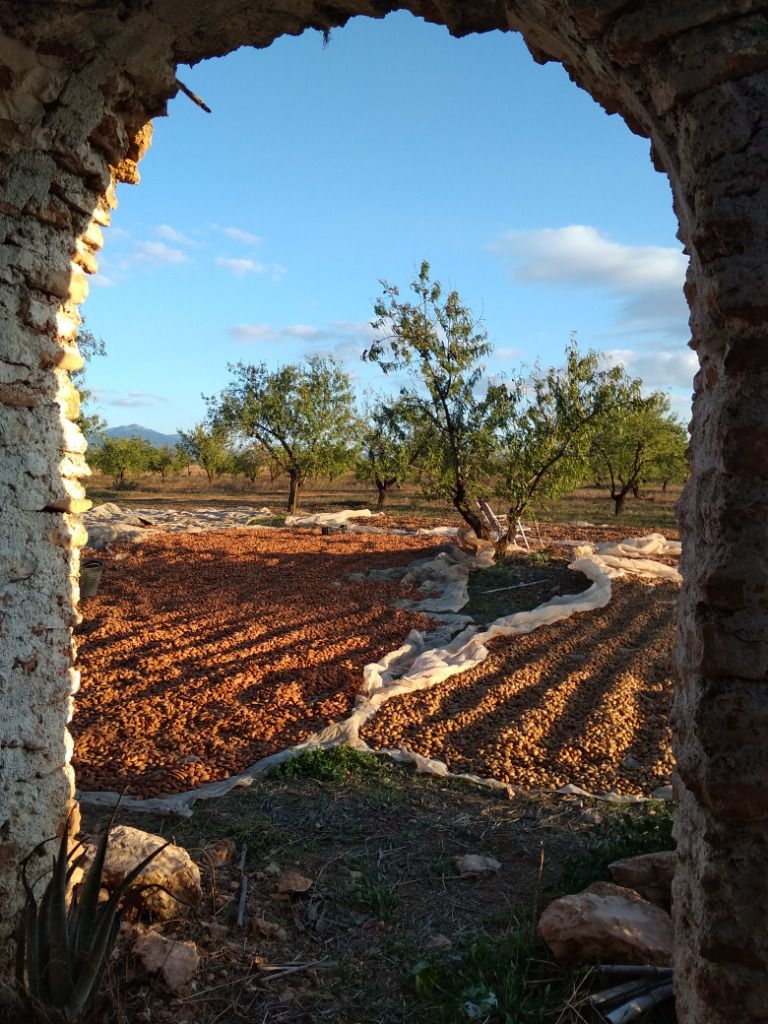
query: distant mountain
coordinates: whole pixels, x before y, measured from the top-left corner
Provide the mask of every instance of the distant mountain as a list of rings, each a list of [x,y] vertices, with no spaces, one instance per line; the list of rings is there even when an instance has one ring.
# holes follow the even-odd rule
[[[131,424],[108,428],[104,432],[108,437],[117,438],[124,438],[141,437],[157,447],[166,446],[173,448],[180,439],[179,434],[165,434],[137,424]]]

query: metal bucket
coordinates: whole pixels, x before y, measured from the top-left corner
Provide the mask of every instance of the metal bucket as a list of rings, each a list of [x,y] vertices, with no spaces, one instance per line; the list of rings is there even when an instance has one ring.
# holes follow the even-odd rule
[[[98,590],[102,574],[103,566],[103,561],[96,559],[82,561],[80,575],[80,595],[81,599],[95,596]]]

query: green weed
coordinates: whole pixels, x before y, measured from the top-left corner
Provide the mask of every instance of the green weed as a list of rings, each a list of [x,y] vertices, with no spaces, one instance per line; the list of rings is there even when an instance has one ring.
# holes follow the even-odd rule
[[[412,972],[416,992],[425,1005],[424,1018],[435,1024],[464,1024],[468,1019],[490,1024],[537,1024],[548,1020],[563,1009],[572,1000],[590,973],[591,968],[582,968],[576,971],[562,970],[555,965],[536,933],[534,914],[515,917],[501,937],[493,937],[484,932],[477,934],[464,954],[422,960],[413,967]]]
[[[653,801],[638,811],[624,811],[613,813],[605,821],[601,829],[597,830],[594,845],[587,851],[566,861],[560,881],[561,891],[568,893],[578,892],[594,881],[611,879],[607,869],[611,862],[641,854],[674,849],[675,843],[672,836],[673,816],[672,804],[661,801]]]
[[[325,750],[319,748],[305,751],[275,767],[272,774],[285,780],[310,778],[332,785],[340,785],[352,782],[380,781],[392,775],[393,768],[375,755],[345,746],[340,746]]]

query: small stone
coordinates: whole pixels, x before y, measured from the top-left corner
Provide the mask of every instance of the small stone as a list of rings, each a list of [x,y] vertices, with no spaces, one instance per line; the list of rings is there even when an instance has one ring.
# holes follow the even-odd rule
[[[641,763],[633,754],[629,753],[625,757],[622,762],[622,767],[628,770],[635,770],[641,768]]]
[[[287,941],[288,937],[287,931],[280,925],[274,922],[271,922],[262,917],[253,918],[250,924],[250,930],[251,934],[272,940]]]
[[[477,875],[498,872],[501,867],[501,863],[493,857],[476,854],[467,854],[453,858],[455,865],[460,875],[464,876]]]
[[[283,873],[279,879],[277,887],[278,892],[284,894],[299,894],[307,892],[314,884],[313,880],[309,879],[297,872],[289,869]]]
[[[156,932],[149,932],[137,939],[132,949],[139,958],[147,971],[152,974],[159,973],[170,990],[176,994],[186,988],[192,980],[199,967],[200,958],[194,942],[168,939]]]
[[[436,933],[436,934],[429,936],[425,943],[426,948],[428,949],[437,951],[452,948],[453,944],[451,940],[445,935],[441,933]]]
[[[207,861],[214,866],[219,866],[232,860],[236,853],[236,848],[235,843],[230,840],[225,839],[221,839],[205,845],[203,849]]]

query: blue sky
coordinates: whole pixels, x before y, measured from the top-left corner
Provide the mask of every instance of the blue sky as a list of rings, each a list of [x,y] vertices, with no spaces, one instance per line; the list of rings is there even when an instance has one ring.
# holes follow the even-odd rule
[[[522,363],[558,364],[572,330],[583,348],[596,347],[656,388],[670,390],[674,407],[686,422],[695,358],[686,345],[689,336],[682,290],[686,261],[680,250],[668,181],[651,167],[648,141],[632,135],[618,116],[609,117],[555,65],[536,66],[518,36],[497,33],[458,40],[406,13],[378,21],[358,19],[334,33],[325,50],[318,32],[279,40],[266,50],[245,50],[180,71],[178,76],[213,108],[209,116],[181,95],[170,104],[169,117],[156,120],[154,142],[141,164],[141,186],[123,186],[84,311],[88,327],[106,341],[108,356],[93,362],[87,373],[101,413],[111,426],[134,422],[166,432],[190,426],[205,414],[201,393],[217,393],[227,382],[229,361],[290,363],[312,353],[333,354],[344,362],[359,388],[395,386],[378,369],[360,363],[382,278],[406,288],[423,258],[430,260],[433,277],[456,289],[482,322],[497,352],[488,361],[488,371],[513,373]]]

